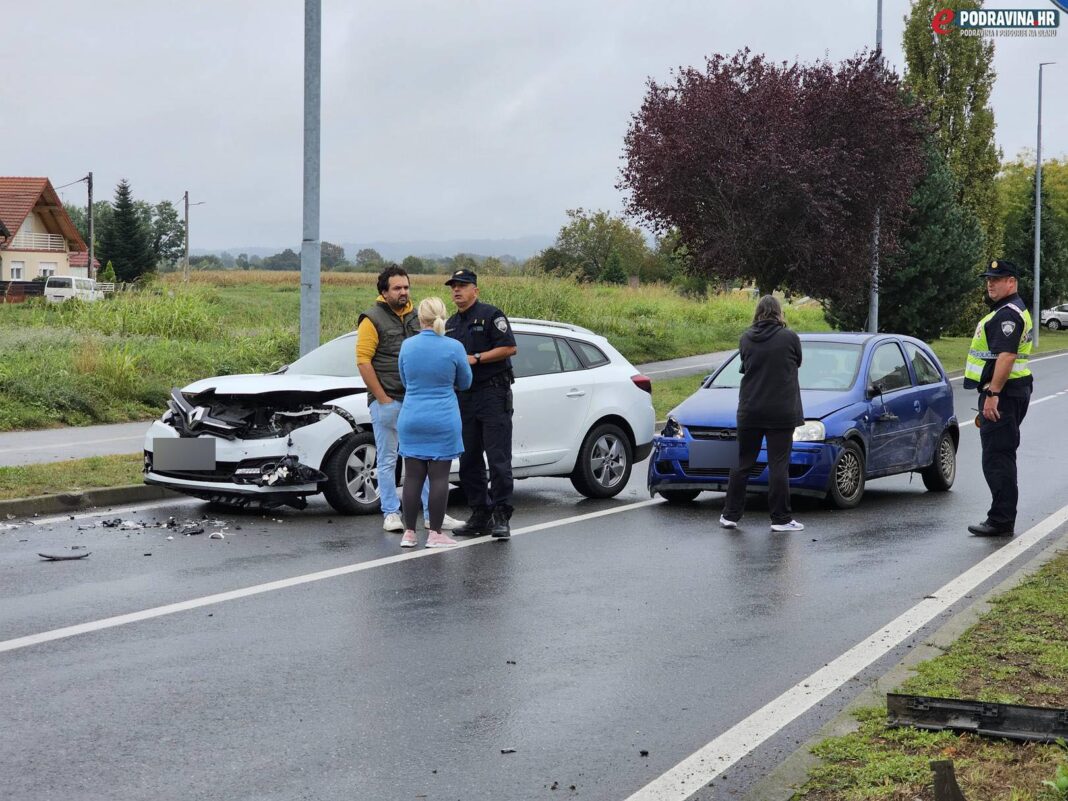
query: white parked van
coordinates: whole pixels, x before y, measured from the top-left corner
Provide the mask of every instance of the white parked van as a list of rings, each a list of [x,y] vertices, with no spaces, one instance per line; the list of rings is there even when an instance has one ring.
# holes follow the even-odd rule
[[[45,285],[44,294],[48,302],[61,302],[74,298],[88,302],[99,300],[103,297],[103,293],[98,290],[95,281],[89,278],[70,276],[53,276],[48,277]]]

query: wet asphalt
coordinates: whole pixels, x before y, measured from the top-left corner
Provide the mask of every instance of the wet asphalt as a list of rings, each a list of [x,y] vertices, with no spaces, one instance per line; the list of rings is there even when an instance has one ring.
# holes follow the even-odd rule
[[[963,424],[957,481],[950,494],[926,493],[918,476],[873,480],[861,508],[843,513],[803,499],[794,505],[807,530],[783,535],[768,531],[766,509],[755,500],[737,532],[717,528],[723,495],[705,492],[693,506],[647,505],[642,464],[624,493],[611,501],[584,501],[565,480],[533,479],[517,483],[515,526],[520,529],[599,511],[618,512],[523,533],[506,543],[485,542],[0,654],[0,795],[13,801],[161,799],[623,799],[1004,544],[969,536],[964,526],[984,515],[989,496],[979,470],[977,429]],[[217,513],[194,501],[0,531],[0,640],[398,554],[398,535],[381,531],[379,518],[342,518],[320,502],[303,512]],[[1068,394],[1033,405],[1023,428],[1020,532],[1065,504],[1063,423]],[[737,798],[863,685],[863,675],[734,769],[699,797]],[[205,534],[189,537],[164,529],[78,529],[110,518],[164,523],[172,515],[179,519],[207,517]],[[1038,362],[1035,400],[1068,389],[1068,356]],[[82,544],[92,555],[77,562],[43,562],[36,553],[68,549]],[[970,421],[975,398],[956,383],[958,417]]]

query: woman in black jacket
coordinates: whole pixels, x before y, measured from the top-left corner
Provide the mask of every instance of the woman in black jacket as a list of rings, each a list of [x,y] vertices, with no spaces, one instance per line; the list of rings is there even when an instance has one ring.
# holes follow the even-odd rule
[[[800,531],[805,527],[792,518],[789,493],[789,464],[794,429],[804,423],[798,375],[802,359],[801,343],[797,334],[787,328],[780,304],[772,295],[765,295],[757,304],[752,326],[742,334],[739,345],[743,376],[740,385],[737,424],[739,463],[730,473],[725,504],[719,523],[725,528],[736,528],[743,515],[748,476],[757,459],[763,439],[767,441],[771,530],[776,531]]]

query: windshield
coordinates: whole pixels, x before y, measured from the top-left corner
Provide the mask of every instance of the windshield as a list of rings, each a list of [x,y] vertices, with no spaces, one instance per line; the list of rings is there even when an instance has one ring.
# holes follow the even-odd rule
[[[286,374],[298,374],[346,377],[354,377],[359,375],[355,360],[356,335],[347,334],[323,345],[295,361],[286,370]]]
[[[802,364],[799,370],[800,389],[841,391],[850,388],[855,381],[863,348],[861,345],[829,342],[806,342],[802,341]],[[742,376],[740,355],[736,354],[706,387],[727,388],[736,388],[740,386]]]

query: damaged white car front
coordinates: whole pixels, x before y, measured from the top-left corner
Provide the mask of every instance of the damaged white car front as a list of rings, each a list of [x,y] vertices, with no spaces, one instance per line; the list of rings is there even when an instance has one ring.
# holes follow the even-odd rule
[[[374,445],[363,382],[359,377],[280,373],[276,374],[226,376],[199,381],[173,392],[166,412],[146,433],[144,481],[221,504],[306,507],[308,496],[323,492],[331,506],[343,513],[367,513],[379,509]]]

